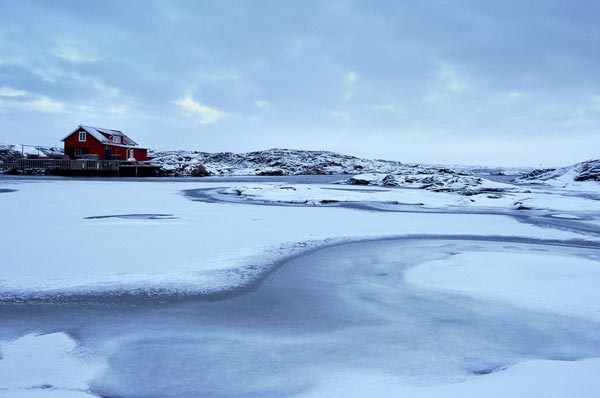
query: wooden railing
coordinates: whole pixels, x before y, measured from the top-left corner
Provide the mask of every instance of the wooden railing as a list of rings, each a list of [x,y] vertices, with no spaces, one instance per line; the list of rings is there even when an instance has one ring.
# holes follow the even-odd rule
[[[119,171],[120,160],[74,160],[52,159],[20,159],[15,161],[0,163],[0,169],[11,170],[33,170],[38,169],[53,170],[90,171]]]

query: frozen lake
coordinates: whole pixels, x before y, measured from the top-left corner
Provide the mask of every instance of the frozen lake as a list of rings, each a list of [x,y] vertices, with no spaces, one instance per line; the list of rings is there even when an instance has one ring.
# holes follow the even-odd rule
[[[493,372],[527,359],[576,360],[600,355],[600,325],[597,318],[585,319],[547,311],[538,311],[494,300],[476,299],[467,295],[423,289],[405,282],[405,271],[422,263],[466,252],[509,253],[516,257],[531,254],[598,261],[597,250],[510,242],[500,242],[408,239],[346,244],[316,251],[285,262],[253,287],[231,295],[191,299],[134,301],[108,305],[80,299],[72,303],[37,305],[4,305],[0,307],[3,335],[21,335],[33,330],[42,333],[65,331],[106,361],[109,369],[92,383],[91,393],[108,397],[145,397],[250,396],[273,397],[294,396],[318,389],[324,375],[350,371],[375,371],[414,384],[439,384]]]
[[[555,209],[535,210],[525,222],[510,212],[493,209],[382,209],[353,207],[257,205],[240,202],[197,201],[182,192],[261,180],[140,181],[5,179],[0,188],[14,191],[0,194],[3,224],[0,319],[0,397],[174,397],[463,396],[513,396],[524,389],[542,396],[597,396],[600,385],[591,375],[600,369],[600,292],[600,238],[589,220],[594,211],[573,209],[578,219],[549,217]],[[319,188],[328,181],[307,179],[285,182]],[[60,246],[67,231],[72,243],[67,253]],[[377,189],[363,195],[389,194]],[[89,255],[97,247],[103,255]],[[43,196],[46,205],[35,206]],[[69,198],[77,194],[76,206]]]

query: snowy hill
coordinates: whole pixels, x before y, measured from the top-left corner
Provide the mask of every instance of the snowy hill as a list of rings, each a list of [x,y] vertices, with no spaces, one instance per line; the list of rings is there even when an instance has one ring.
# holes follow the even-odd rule
[[[0,143],[0,161],[6,161],[22,157],[21,152],[17,150],[15,146],[13,145],[9,145]]]
[[[63,149],[54,147],[44,146],[28,146],[22,147],[19,145],[12,145],[8,144],[0,143],[0,161],[5,161],[17,159],[27,156],[54,157],[63,155]]]
[[[452,165],[438,165],[408,164],[393,160],[367,159],[325,151],[316,151],[285,149],[271,149],[245,153],[235,153],[227,152],[213,153],[183,150],[167,151],[150,150],[149,155],[153,158],[152,163],[160,167],[160,173],[164,176],[194,176],[227,175],[236,176],[287,175],[333,175],[348,174],[352,175],[369,173],[403,175],[436,175],[441,174],[447,177],[448,173],[455,175],[515,175],[529,173],[533,169]],[[49,157],[63,155],[61,148],[41,147],[25,147],[23,155]],[[22,157],[20,146],[0,143],[0,162]]]
[[[558,187],[582,187],[584,186],[598,188],[600,185],[600,160],[590,160],[573,165],[556,169],[541,169],[535,170],[530,173],[525,175],[518,179],[519,182],[523,182],[552,185]]]
[[[315,175],[354,174],[374,171],[383,172],[391,172],[396,170],[410,167],[399,162],[386,160],[371,160],[325,151],[312,151],[281,149],[272,149],[268,150],[245,153],[232,153],[228,152],[214,153],[183,151],[158,151],[149,153],[154,157],[152,163],[159,164],[164,173],[169,175]]]
[[[518,174],[531,171],[531,169],[470,166],[454,166],[428,165],[408,164],[393,160],[367,159],[325,151],[315,151],[284,149],[271,149],[267,150],[245,153],[232,153],[228,152],[214,153],[191,151],[151,151],[150,156],[154,157],[152,163],[160,165],[164,175],[174,175],[178,176],[197,175],[319,175],[376,173],[391,174],[434,174],[448,172],[452,173],[467,174],[475,173],[480,174],[500,175]]]

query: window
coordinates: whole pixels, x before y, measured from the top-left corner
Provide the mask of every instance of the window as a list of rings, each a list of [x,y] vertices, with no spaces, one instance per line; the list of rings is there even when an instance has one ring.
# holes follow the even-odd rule
[[[86,132],[79,132],[79,142],[85,142],[86,140]]]
[[[121,144],[121,137],[119,136],[113,136],[112,139],[114,143]]]
[[[82,148],[75,148],[75,153],[74,151],[75,156],[82,156]]]

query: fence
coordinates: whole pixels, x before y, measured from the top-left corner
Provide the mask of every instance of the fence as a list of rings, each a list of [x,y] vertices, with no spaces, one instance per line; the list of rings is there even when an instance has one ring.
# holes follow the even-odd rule
[[[77,172],[81,171],[98,172],[118,172],[119,170],[120,161],[116,160],[73,160],[51,159],[19,159],[11,162],[0,163],[0,168],[7,170],[37,170],[41,169],[51,171],[72,171]]]

